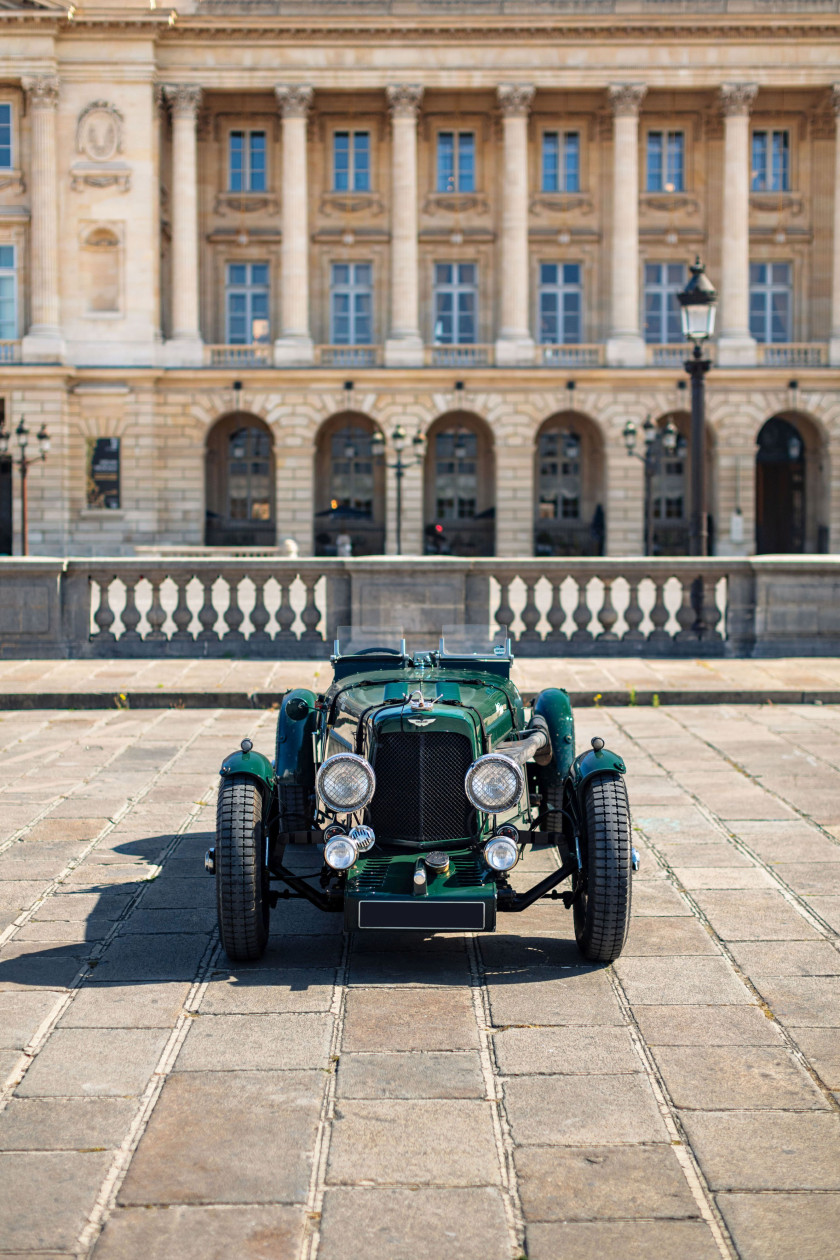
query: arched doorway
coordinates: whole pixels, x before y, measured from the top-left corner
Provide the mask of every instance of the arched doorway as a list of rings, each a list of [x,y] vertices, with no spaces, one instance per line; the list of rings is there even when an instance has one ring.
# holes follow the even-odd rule
[[[429,429],[424,482],[424,549],[427,554],[448,554],[464,556],[492,556],[495,550],[495,475],[492,439],[486,424],[472,413],[457,411],[441,416]]]
[[[377,427],[370,418],[360,413],[344,412],[328,420],[319,431],[315,461],[315,554],[321,556],[346,554],[361,556],[384,553],[385,536],[385,470],[383,461],[374,457],[370,444]]]
[[[547,419],[538,432],[536,443],[534,544],[534,554],[540,556],[595,556],[604,554],[605,528],[603,481],[604,457],[601,433],[587,416],[574,411],[563,411]]]
[[[206,509],[205,544],[211,546],[250,546],[273,547],[276,540],[275,507],[275,465],[272,435],[266,424],[257,417],[247,413],[235,412],[221,418],[209,431],[206,448]]]
[[[822,552],[828,549],[828,530],[824,512],[826,472],[822,438],[813,421],[799,412],[785,412],[772,417],[762,426],[757,439],[756,464],[756,552],[760,554]]]

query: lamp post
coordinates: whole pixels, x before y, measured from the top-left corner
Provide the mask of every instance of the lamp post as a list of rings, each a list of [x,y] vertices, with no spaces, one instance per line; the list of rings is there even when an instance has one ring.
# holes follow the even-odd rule
[[[692,556],[705,556],[707,552],[707,522],[705,500],[705,419],[704,378],[710,367],[710,360],[703,355],[703,345],[714,332],[717,298],[716,291],[706,275],[704,266],[698,257],[690,268],[691,276],[685,288],[676,295],[680,304],[683,334],[693,346],[692,357],[684,362],[691,382],[691,435],[690,540],[689,551]]]
[[[644,449],[642,453],[636,451],[638,431],[633,419],[628,419],[623,430],[623,436],[628,456],[638,458],[644,466],[645,555],[653,555],[653,478],[661,471],[663,456],[671,457],[678,452],[680,443],[685,443],[671,420],[663,430],[659,430],[648,415],[643,426]]]
[[[425,455],[426,441],[419,428],[411,440],[411,452],[404,459],[403,454],[406,450],[409,441],[405,428],[398,423],[392,434],[391,441],[397,459],[391,463],[386,463],[386,467],[394,471],[396,478],[396,554],[401,555],[402,480],[406,470],[421,463]],[[381,431],[377,430],[371,440],[371,451],[375,458],[384,458],[385,450],[385,441]]]
[[[33,463],[45,461],[50,447],[51,440],[45,424],[42,424],[36,436],[39,450],[38,455],[28,456],[26,453],[29,441],[30,433],[22,417],[15,431],[19,450],[17,462],[20,474],[21,524],[21,555],[28,556],[28,516],[27,473],[29,468]],[[9,453],[10,434],[3,426],[0,430],[0,457]],[[16,462],[12,456],[12,465]]]

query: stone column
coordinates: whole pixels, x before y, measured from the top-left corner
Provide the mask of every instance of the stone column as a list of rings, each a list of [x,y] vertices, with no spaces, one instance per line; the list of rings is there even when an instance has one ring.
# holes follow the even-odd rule
[[[57,361],[63,358],[65,349],[60,323],[56,117],[59,94],[59,80],[50,75],[22,79],[31,118],[31,236],[30,323],[22,345],[23,360],[27,362]]]
[[[528,194],[528,113],[534,94],[534,87],[525,85],[501,85],[496,92],[502,115],[503,137],[503,189],[500,268],[501,280],[500,328],[496,346],[496,361],[500,366],[533,364],[534,358],[534,342],[530,330],[529,309]]]
[[[172,224],[171,287],[171,339],[166,352],[167,361],[173,365],[200,364],[203,360],[203,347],[200,330],[199,309],[198,208],[197,191],[197,144],[196,127],[202,92],[200,87],[188,84],[177,84],[164,87],[164,97],[170,106],[172,121],[172,173],[171,214]]]
[[[749,332],[749,214],[750,158],[749,117],[751,106],[758,90],[756,84],[726,84],[720,88],[720,102],[724,120],[723,213],[720,288],[721,303],[717,353],[717,360],[720,365],[749,365],[756,363],[756,344]]]
[[[840,366],[840,83],[832,86],[831,97],[832,105],[836,120],[835,131],[834,200],[833,209],[833,261],[832,284],[832,310],[829,361],[832,366]]]
[[[637,366],[645,363],[645,348],[640,328],[638,218],[639,184],[638,139],[638,122],[640,107],[646,91],[645,84],[622,83],[609,86],[609,98],[613,113],[613,188],[612,211],[611,298],[611,327],[606,346],[607,363],[617,366]]]
[[[281,297],[281,332],[274,345],[274,361],[277,366],[304,366],[314,362],[314,351],[309,322],[309,253],[307,163],[307,117],[313,96],[313,87],[302,85],[276,85],[275,94],[282,117],[282,231],[280,287]]]
[[[401,84],[388,86],[386,92],[392,120],[391,225],[391,297],[390,328],[385,344],[385,362],[387,366],[410,367],[423,365],[423,342],[419,325],[417,132],[417,119],[423,93],[421,85]]]

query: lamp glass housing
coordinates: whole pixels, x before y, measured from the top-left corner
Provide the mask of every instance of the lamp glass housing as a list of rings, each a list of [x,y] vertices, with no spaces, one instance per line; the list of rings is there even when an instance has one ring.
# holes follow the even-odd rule
[[[669,421],[664,430],[662,436],[662,443],[664,451],[667,455],[672,456],[676,451],[678,440],[678,433],[673,423]]]
[[[683,334],[689,341],[700,342],[709,339],[713,334],[715,325],[716,309],[716,303],[704,303],[700,304],[686,304],[681,307],[681,317]]]
[[[789,438],[787,443],[789,459],[794,463],[800,458],[802,447],[802,443],[799,437],[794,435]]]
[[[563,453],[566,459],[570,461],[577,460],[580,454],[581,444],[579,436],[573,432],[567,434],[564,439]]]
[[[380,456],[384,453],[385,445],[384,438],[380,430],[376,430],[371,437],[371,453],[375,456]]]
[[[405,429],[399,424],[395,429],[392,435],[392,441],[395,451],[399,454],[405,448],[407,437]]]
[[[42,425],[37,434],[37,439],[42,458],[45,458],[50,449],[51,443],[51,439],[45,424]]]
[[[628,419],[623,429],[623,438],[628,455],[632,455],[635,450],[637,439],[637,428],[632,419]]]
[[[16,429],[16,434],[18,443],[21,453],[25,452],[28,442],[29,436],[29,432],[22,419]]]

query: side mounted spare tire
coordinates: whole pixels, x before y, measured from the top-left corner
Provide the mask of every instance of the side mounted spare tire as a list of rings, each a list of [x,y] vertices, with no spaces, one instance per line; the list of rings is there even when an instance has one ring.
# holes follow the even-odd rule
[[[589,780],[584,787],[584,824],[580,838],[582,869],[575,878],[574,924],[577,943],[584,956],[591,961],[610,962],[620,955],[628,934],[631,904],[631,834],[629,806],[624,779],[600,774]]]
[[[218,921],[222,945],[231,961],[248,961],[263,957],[268,941],[270,908],[268,874],[265,863],[265,835],[263,821],[263,796],[258,784],[248,777],[235,775],[221,784],[217,800],[216,859],[216,885]]]

